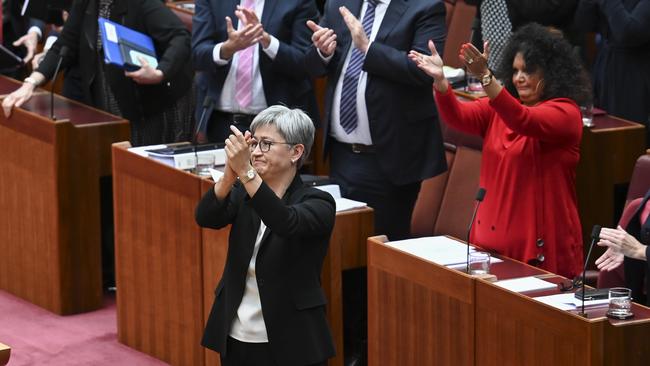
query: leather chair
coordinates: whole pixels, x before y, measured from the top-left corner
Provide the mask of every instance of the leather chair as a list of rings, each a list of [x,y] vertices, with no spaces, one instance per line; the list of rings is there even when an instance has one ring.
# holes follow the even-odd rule
[[[619,223],[620,227],[626,227],[629,222],[631,217],[639,206],[642,199],[650,187],[650,153],[640,156],[637,160],[631,178],[626,199],[626,205]],[[625,278],[623,264],[612,271],[599,271],[597,279],[597,288],[607,288],[625,286]]]
[[[463,67],[458,59],[458,52],[462,43],[470,42],[472,31],[472,25],[476,15],[476,7],[472,5],[468,5],[464,0],[456,0],[451,13],[447,15],[448,30],[443,55],[443,61],[445,65],[457,68]],[[449,11],[450,4],[445,3]]]

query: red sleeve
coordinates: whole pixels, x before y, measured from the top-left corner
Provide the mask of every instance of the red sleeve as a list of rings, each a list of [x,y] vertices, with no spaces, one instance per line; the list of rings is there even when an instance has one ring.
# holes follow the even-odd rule
[[[549,100],[532,107],[524,106],[504,88],[498,96],[489,103],[510,129],[521,135],[536,138],[548,143],[563,145],[579,145],[583,127],[579,107],[570,99],[561,98]]]
[[[492,115],[492,110],[487,103],[487,98],[482,98],[476,101],[468,102],[460,102],[450,87],[445,93],[438,92],[434,87],[434,94],[438,110],[442,120],[452,127],[466,133],[483,136],[484,138]]]

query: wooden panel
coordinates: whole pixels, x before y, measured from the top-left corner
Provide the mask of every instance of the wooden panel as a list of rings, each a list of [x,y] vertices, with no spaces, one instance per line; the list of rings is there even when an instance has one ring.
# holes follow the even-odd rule
[[[194,222],[194,209],[200,193],[198,178],[128,152],[120,145],[113,147],[114,166],[113,185],[114,191],[116,272],[118,319],[118,337],[121,342],[173,365],[204,365],[204,353],[199,341],[203,330],[202,308],[203,292],[201,235],[200,229]]]
[[[0,178],[0,211],[4,213],[0,223],[0,249],[4,254],[0,259],[0,287],[37,305],[59,314],[69,314],[98,309],[102,303],[100,245],[100,177],[110,174],[110,142],[129,138],[128,123],[124,120],[77,103],[70,103],[64,98],[55,95],[54,101],[63,103],[60,111],[78,121],[77,127],[66,120],[54,122],[43,115],[43,108],[31,112],[23,108],[15,108],[10,119],[0,115],[0,142],[6,151],[0,162],[0,169],[4,172]],[[11,89],[16,85],[16,81],[0,76],[0,89]]]
[[[602,359],[602,321],[596,320],[592,322],[568,312],[559,311],[518,294],[507,291],[482,281],[476,281],[476,356],[477,364],[494,366],[507,364],[514,365],[597,365],[594,361]]]
[[[372,366],[387,365],[474,365],[474,283],[471,277],[425,261],[382,244],[376,238],[369,238],[368,243],[368,364]]]
[[[8,346],[1,343],[0,344],[0,365],[6,365],[9,361],[11,353],[11,348]]]

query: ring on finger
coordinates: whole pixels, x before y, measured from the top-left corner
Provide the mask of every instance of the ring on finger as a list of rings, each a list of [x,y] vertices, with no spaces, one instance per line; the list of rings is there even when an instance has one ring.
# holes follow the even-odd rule
[[[471,65],[474,61],[472,58],[468,58],[467,61],[467,63]]]

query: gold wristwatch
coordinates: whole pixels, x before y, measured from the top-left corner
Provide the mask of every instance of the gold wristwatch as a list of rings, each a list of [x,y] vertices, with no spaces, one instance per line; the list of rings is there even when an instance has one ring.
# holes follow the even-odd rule
[[[489,86],[492,82],[493,76],[492,72],[488,69],[488,72],[481,77],[481,83],[483,87],[485,87]]]
[[[254,179],[256,175],[256,171],[251,165],[247,171],[245,176],[241,177],[240,180],[242,184],[245,184]]]

